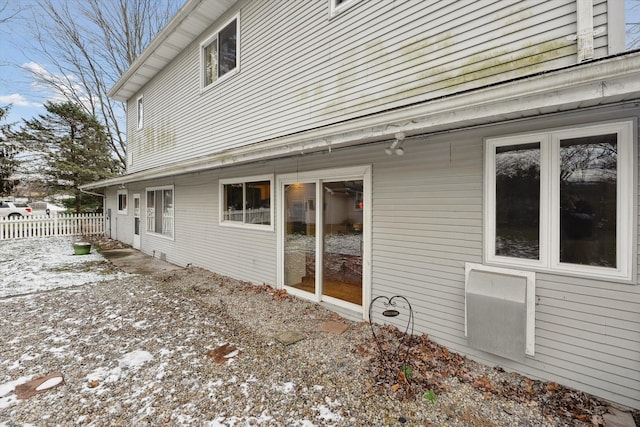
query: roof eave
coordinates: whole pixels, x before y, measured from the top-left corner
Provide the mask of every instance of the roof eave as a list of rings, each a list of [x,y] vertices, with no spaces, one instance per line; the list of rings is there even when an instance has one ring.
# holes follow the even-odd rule
[[[163,28],[142,53],[131,65],[108,92],[107,96],[117,101],[125,102],[129,99],[190,44],[207,28],[228,10],[235,0],[188,0],[167,25]],[[154,66],[149,65],[153,60]]]

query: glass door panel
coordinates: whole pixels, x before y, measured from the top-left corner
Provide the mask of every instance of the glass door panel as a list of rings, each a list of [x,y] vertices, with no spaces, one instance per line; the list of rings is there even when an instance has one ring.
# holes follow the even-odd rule
[[[358,305],[362,305],[362,279],[363,239],[363,181],[358,179],[353,181],[323,182],[323,217],[322,288],[322,294]]]
[[[315,294],[316,290],[315,272],[316,268],[316,183],[297,183],[284,186],[285,226],[284,251],[284,285]]]

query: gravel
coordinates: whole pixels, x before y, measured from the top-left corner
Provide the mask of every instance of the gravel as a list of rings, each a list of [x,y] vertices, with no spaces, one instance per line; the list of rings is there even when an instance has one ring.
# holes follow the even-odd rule
[[[0,349],[0,426],[36,425],[86,426],[167,425],[243,426],[248,425],[335,426],[405,425],[480,426],[537,426],[580,425],[578,421],[547,414],[536,400],[519,401],[486,392],[451,375],[433,402],[423,398],[422,393],[402,400],[375,386],[370,325],[346,320],[320,306],[271,289],[240,282],[193,267],[146,276],[126,275],[110,281],[0,299],[0,331],[4,345]],[[56,372],[64,374],[64,384],[25,400],[16,400],[15,385]],[[298,331],[305,338],[291,345],[282,344],[274,336],[287,331]],[[508,373],[476,364],[472,368],[496,382]],[[348,329],[341,334],[320,331],[322,325],[330,321],[346,322]]]

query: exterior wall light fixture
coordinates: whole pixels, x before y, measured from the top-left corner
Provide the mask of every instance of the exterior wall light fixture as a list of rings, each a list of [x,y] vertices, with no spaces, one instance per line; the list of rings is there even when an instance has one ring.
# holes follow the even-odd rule
[[[394,154],[400,156],[404,155],[405,151],[402,145],[406,135],[402,132],[400,132],[395,134],[395,139],[391,145],[385,149],[385,153],[388,155]]]

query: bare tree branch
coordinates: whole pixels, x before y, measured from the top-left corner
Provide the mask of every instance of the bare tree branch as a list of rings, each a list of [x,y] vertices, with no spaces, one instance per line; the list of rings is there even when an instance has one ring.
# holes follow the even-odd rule
[[[37,37],[38,49],[49,61],[48,68],[38,68],[29,63],[29,69],[38,82],[48,86],[65,99],[81,104],[86,112],[98,118],[107,130],[107,144],[114,155],[120,162],[122,169],[126,168],[126,138],[124,130],[125,104],[107,98],[107,92],[181,6],[185,0],[36,0],[37,6],[34,16],[34,33]]]

